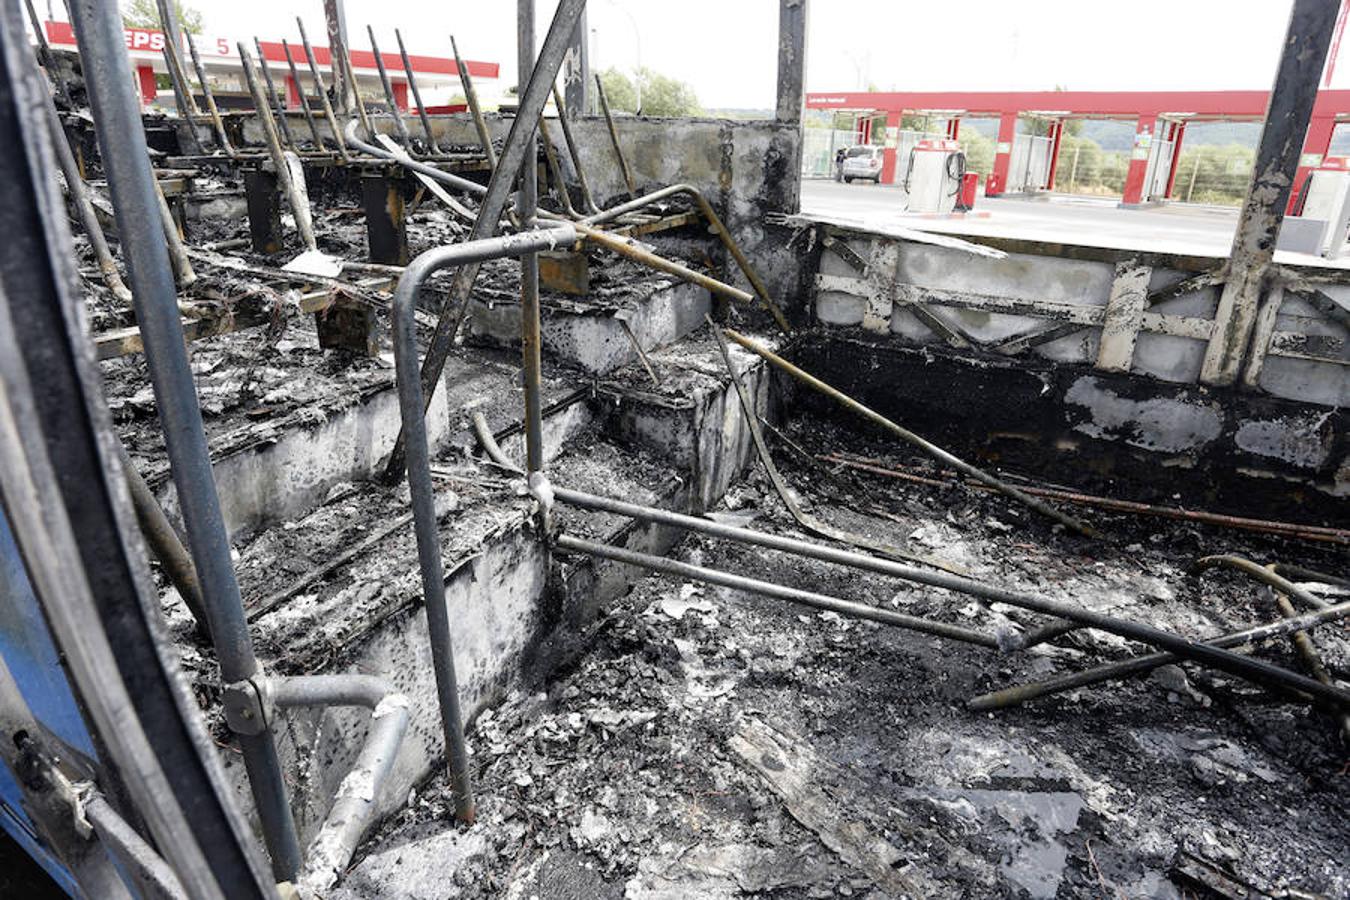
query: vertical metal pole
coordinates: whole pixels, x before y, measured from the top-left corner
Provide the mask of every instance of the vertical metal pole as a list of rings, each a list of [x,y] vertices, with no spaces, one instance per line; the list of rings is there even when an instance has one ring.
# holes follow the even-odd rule
[[[579,117],[587,112],[590,80],[590,61],[589,57],[587,16],[584,10],[573,31],[563,68],[563,79],[566,98],[566,108],[572,116]],[[559,116],[563,116],[561,104]]]
[[[297,22],[308,66],[322,105],[326,117],[328,121],[341,156],[344,161],[349,160],[342,128],[337,119],[318,66],[317,61],[307,37],[302,20],[297,16]]]
[[[1215,324],[1201,369],[1200,381],[1215,385],[1231,385],[1236,381],[1248,344],[1300,158],[1340,4],[1339,0],[1295,0],[1245,201],[1237,226],[1228,265],[1228,275],[1215,314]]]
[[[385,97],[401,140],[411,153],[412,148],[410,135],[396,101],[391,82],[388,76],[372,27],[368,25],[368,34]]]
[[[223,682],[231,685],[260,676],[232,564],[230,548],[221,513],[192,372],[189,364],[166,247],[159,234],[157,202],[138,98],[126,73],[129,65],[118,7],[100,0],[72,0],[71,6],[96,129],[134,297],[137,318],[179,502],[196,566]],[[301,856],[276,749],[269,732],[238,737],[277,879],[292,880],[299,871]]]
[[[330,55],[330,71],[336,107],[349,115],[352,111],[352,102],[356,94],[355,85],[349,78],[348,48],[344,0],[324,0],[323,4]]]
[[[585,0],[559,0],[551,23],[540,50],[539,58],[524,92],[519,98],[518,111],[503,146],[501,156],[489,182],[470,236],[470,240],[482,239],[495,233],[518,173],[522,170],[528,150],[525,138],[532,137],[560,67],[567,40],[578,16],[585,6]],[[440,379],[444,365],[467,307],[467,302],[479,269],[477,264],[468,264],[456,272],[445,304],[422,365],[424,397],[430,400]],[[385,466],[385,478],[393,480],[401,478],[404,462],[403,435],[399,436]],[[532,157],[530,165],[538,165]]]
[[[220,147],[232,158],[236,157],[236,152],[227,136],[222,119],[217,106],[198,52],[191,34],[188,34],[187,40],[194,67],[215,129]]]
[[[283,38],[282,43],[292,80],[296,86],[297,92],[316,150],[321,153],[325,149],[319,129],[302,84],[288,42]],[[266,73],[266,62],[260,59],[260,65]]]
[[[281,136],[286,146],[295,149],[297,145],[289,128],[288,118],[286,112],[288,105],[289,98],[283,101],[277,91],[259,39],[255,35],[254,40],[255,48],[258,54],[259,67],[263,75],[268,103],[276,113]],[[299,86],[297,81],[297,91]]]
[[[496,155],[467,65],[460,57],[455,38],[451,34],[452,51],[470,112],[481,144],[487,159],[490,170],[496,170]]]
[[[801,122],[804,97],[804,85],[808,0],[779,0],[779,20],[776,117],[777,122],[795,124]]]
[[[428,115],[422,100],[414,75],[413,69],[401,35],[401,31],[396,27],[395,33],[404,70],[415,102],[418,108],[419,117],[426,137],[429,153],[434,154],[440,153],[436,144]]]
[[[521,302],[526,454],[526,471],[531,474],[543,470],[541,323],[539,300],[538,252],[529,252],[521,256]],[[524,163],[521,170],[516,210],[526,228],[534,227],[537,210],[537,141],[533,130],[525,135]],[[535,0],[518,0],[518,97],[524,97],[530,76],[535,67]]]

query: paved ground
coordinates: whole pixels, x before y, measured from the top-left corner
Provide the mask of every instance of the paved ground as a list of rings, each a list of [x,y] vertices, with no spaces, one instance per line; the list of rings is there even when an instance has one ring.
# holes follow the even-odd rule
[[[870,229],[899,228],[919,229],[955,235],[1009,237],[1217,257],[1228,256],[1237,217],[1237,209],[1180,204],[1146,209],[1120,209],[1115,200],[1080,197],[1004,198],[979,198],[973,213],[951,216],[912,214],[904,210],[905,195],[899,187],[861,183],[849,184],[809,179],[802,184],[802,212],[854,221]],[[1333,263],[1313,256],[1280,252],[1277,261],[1350,268],[1350,259]]]

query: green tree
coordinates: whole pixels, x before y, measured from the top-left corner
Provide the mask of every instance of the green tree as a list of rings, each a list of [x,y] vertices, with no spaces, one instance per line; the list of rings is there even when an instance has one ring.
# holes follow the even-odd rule
[[[612,111],[626,111],[632,113],[637,113],[637,98],[635,85],[629,77],[614,67],[610,67],[598,74],[609,106]]]
[[[673,117],[700,115],[703,111],[694,89],[688,84],[644,67],[637,72],[638,83],[641,87],[641,113],[648,116]],[[614,67],[599,73],[611,110],[637,113],[639,96],[637,86],[629,76]]]
[[[161,23],[156,0],[122,0],[122,17],[124,25],[128,27],[159,30]],[[202,16],[199,10],[183,4],[182,0],[172,0],[173,8],[181,30],[194,35],[202,33]]]
[[[692,86],[687,83],[645,68],[638,71],[642,89],[642,113],[646,115],[668,117],[696,116],[703,112],[695,91]]]

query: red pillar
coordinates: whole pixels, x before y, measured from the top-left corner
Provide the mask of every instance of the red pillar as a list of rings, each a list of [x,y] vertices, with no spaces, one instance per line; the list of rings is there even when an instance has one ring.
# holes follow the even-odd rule
[[[1148,161],[1152,141],[1155,116],[1141,115],[1137,122],[1136,132],[1123,192],[1122,205],[1138,205],[1143,203]]]
[[[1173,143],[1172,156],[1164,199],[1171,199],[1179,169],[1179,163],[1186,125],[1185,121],[1171,124],[1169,138]]]
[[[404,82],[398,82],[392,84],[395,103],[399,110],[406,112],[409,108],[408,101],[408,85]]]
[[[880,183],[895,184],[897,165],[897,152],[898,138],[896,144],[892,144],[891,137],[891,129],[899,130],[902,116],[901,111],[886,113],[886,139],[883,151],[883,163]]]
[[[961,120],[959,117],[947,119],[947,138],[953,140],[959,140],[959,135]]]
[[[1287,213],[1292,215],[1296,208],[1305,182],[1311,170],[1322,164],[1329,150],[1336,123],[1334,117],[1314,115],[1310,122],[1290,197]]]
[[[1063,120],[1056,120],[1051,126],[1052,147],[1047,175],[1046,191],[1053,191],[1054,187],[1063,131]]]
[[[157,91],[154,72],[151,66],[137,66],[137,79],[142,105],[147,105],[156,99]]]
[[[286,92],[286,101],[285,105],[287,109],[299,108],[300,96],[297,84],[291,76],[287,75],[285,80]]]
[[[1013,145],[1016,136],[1017,112],[1006,112],[1001,115],[996,148],[996,154],[991,172],[986,182],[985,195],[991,197],[1005,193]]]

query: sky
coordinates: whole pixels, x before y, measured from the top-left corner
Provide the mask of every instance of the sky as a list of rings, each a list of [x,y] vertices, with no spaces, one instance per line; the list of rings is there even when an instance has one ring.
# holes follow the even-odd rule
[[[960,3],[889,0],[813,0],[809,27],[807,89],[812,92],[862,89],[871,84],[882,90],[1020,90],[1268,89],[1272,80],[1292,0],[1131,0],[1130,4],[1100,0],[964,0]],[[691,83],[706,108],[772,108],[775,88],[777,0],[589,0],[593,68],[646,66]],[[515,82],[515,5],[509,0],[345,0],[354,46],[365,47],[365,25],[373,24],[382,48],[393,47],[393,27],[401,27],[410,52],[448,56],[452,31],[465,57],[501,63],[502,86]],[[311,35],[323,33],[322,0],[187,0],[202,12],[207,36],[280,38],[294,34],[294,16],[302,14]],[[556,2],[539,0],[537,29],[541,41]],[[1350,62],[1338,69],[1332,87],[1350,87]]]

